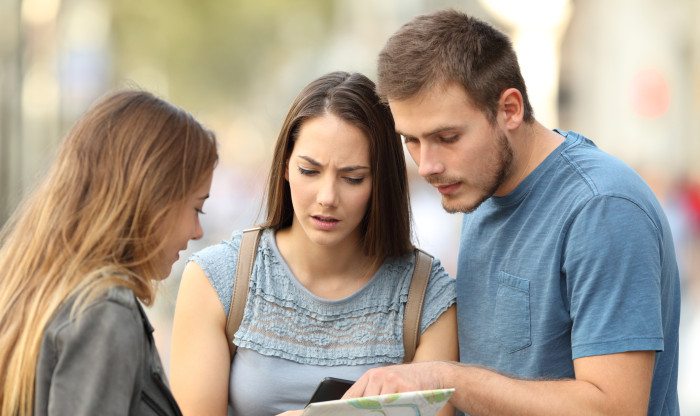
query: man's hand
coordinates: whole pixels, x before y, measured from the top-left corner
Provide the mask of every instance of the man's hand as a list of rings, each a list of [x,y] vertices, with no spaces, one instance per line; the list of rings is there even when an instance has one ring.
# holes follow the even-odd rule
[[[369,370],[361,377],[357,381],[345,394],[343,399],[414,391],[439,389],[444,388],[439,377],[441,373],[439,367],[448,364],[441,362],[417,362],[419,363],[403,364],[376,368]]]

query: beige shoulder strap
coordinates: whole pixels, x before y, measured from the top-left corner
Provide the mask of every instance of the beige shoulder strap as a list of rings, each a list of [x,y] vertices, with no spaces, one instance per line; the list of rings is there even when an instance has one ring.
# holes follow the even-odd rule
[[[407,302],[404,314],[403,327],[403,340],[405,353],[403,361],[407,363],[413,360],[416,350],[418,341],[423,304],[433,262],[433,257],[416,247],[415,252],[416,257],[414,270],[409,290]]]
[[[235,275],[235,279],[229,312],[226,324],[226,336],[227,336],[231,360],[236,353],[236,346],[233,342],[235,332],[237,331],[242,320],[247,298],[250,278],[257,251],[258,244],[262,230],[260,227],[255,227],[244,230],[242,240],[240,245],[236,270]]]
[[[248,288],[258,244],[262,229],[257,227],[244,230],[243,236],[239,250],[239,257],[236,270],[234,286],[229,314],[227,318],[226,331],[231,359],[235,354],[237,346],[233,343],[234,335],[240,325],[247,300]],[[432,265],[433,257],[417,248],[415,252],[416,258],[414,270],[409,290],[406,308],[404,313],[403,332],[403,340],[405,352],[404,361],[408,362],[412,361],[417,347],[423,303]]]

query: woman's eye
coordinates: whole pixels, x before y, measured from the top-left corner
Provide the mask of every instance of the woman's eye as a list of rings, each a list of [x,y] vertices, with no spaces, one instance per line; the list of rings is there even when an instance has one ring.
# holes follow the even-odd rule
[[[202,209],[196,208],[195,209],[197,213],[197,214],[202,215],[206,214]]]
[[[298,171],[303,175],[312,175],[318,172],[314,171],[316,170],[311,170],[305,169],[301,167],[298,167]]]
[[[347,177],[345,178],[344,178],[347,182],[354,185],[358,185],[362,183],[364,180],[364,178],[355,178]]]

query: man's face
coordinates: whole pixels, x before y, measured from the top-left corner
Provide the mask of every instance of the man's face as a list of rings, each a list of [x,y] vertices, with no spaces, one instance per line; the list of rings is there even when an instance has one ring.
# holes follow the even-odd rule
[[[402,135],[409,153],[418,166],[420,174],[442,194],[442,205],[447,212],[471,212],[492,195],[501,196],[499,190],[511,172],[513,153],[505,133],[496,126],[490,124],[484,113],[473,105],[463,87],[455,82],[444,86],[434,87],[413,97],[403,100],[389,100],[397,131]]]

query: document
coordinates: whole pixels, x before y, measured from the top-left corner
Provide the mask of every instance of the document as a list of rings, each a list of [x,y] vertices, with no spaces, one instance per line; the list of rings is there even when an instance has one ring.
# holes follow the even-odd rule
[[[455,389],[446,389],[430,390],[409,392],[367,397],[311,403],[305,409],[301,416],[359,416],[363,415],[406,416],[435,416],[447,402]]]

